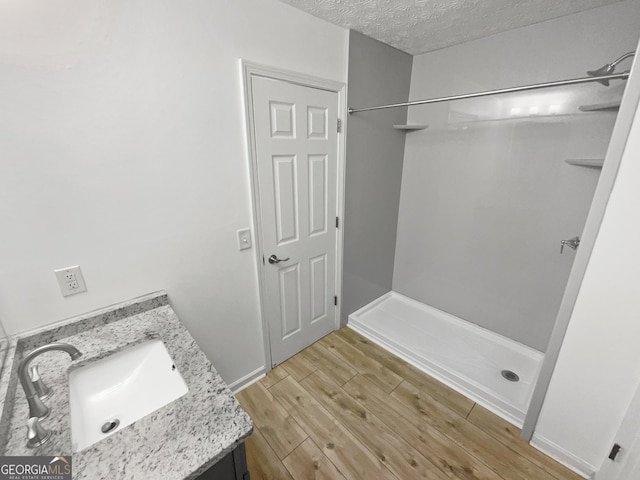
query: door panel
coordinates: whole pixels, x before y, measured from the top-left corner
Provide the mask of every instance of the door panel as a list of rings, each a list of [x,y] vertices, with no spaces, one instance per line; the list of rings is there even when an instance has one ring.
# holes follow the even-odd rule
[[[309,167],[309,197],[310,201],[309,210],[310,227],[309,236],[326,233],[327,221],[327,195],[328,191],[327,178],[328,161],[326,155],[311,155],[308,157]]]
[[[338,99],[337,93],[262,77],[252,77],[252,84],[258,178],[258,189],[264,261],[264,285],[265,315],[268,326],[273,366],[280,363],[334,329],[336,312],[333,300],[335,294],[336,242],[336,229],[333,219],[336,213],[337,183],[337,160],[338,144],[336,131]],[[273,255],[280,259],[279,263],[269,263],[268,258]]]
[[[273,170],[275,210],[275,218],[277,229],[277,244],[281,245],[287,242],[298,240],[298,209],[296,156],[273,156]]]
[[[279,282],[281,313],[281,330],[280,335],[283,340],[301,331],[301,316],[300,293],[301,288],[299,264],[289,266],[279,269]]]

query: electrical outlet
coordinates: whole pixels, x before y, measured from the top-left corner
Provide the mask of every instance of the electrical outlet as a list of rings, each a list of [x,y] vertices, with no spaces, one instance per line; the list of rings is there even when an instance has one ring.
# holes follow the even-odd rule
[[[251,236],[251,229],[242,229],[237,231],[238,242],[238,246],[239,250],[243,250],[248,249],[252,247]]]
[[[79,266],[73,266],[60,269],[54,271],[62,294],[64,297],[86,291],[86,285],[81,271]]]

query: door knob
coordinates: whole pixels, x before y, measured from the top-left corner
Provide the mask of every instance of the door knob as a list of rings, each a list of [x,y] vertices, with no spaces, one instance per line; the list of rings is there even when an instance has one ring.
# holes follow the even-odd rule
[[[277,264],[281,262],[285,262],[290,260],[290,258],[288,257],[284,259],[280,259],[274,254],[268,258],[269,263],[272,264]]]

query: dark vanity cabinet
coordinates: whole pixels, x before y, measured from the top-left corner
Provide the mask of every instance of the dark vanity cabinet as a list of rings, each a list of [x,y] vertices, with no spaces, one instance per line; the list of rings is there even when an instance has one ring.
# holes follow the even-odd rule
[[[250,480],[250,476],[247,465],[244,442],[239,445],[222,459],[198,477],[198,480]]]

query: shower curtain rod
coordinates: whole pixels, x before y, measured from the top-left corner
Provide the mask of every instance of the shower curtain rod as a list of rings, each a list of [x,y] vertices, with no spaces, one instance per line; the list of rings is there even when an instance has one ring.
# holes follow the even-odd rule
[[[422,100],[376,106],[359,108],[348,108],[348,114],[368,111],[410,106],[473,98],[501,94],[537,89],[568,85],[573,85],[592,82],[600,82],[608,80],[617,80],[615,79],[626,80],[629,76],[629,72],[623,72],[623,73],[573,79],[550,82],[488,91],[458,95]]]

